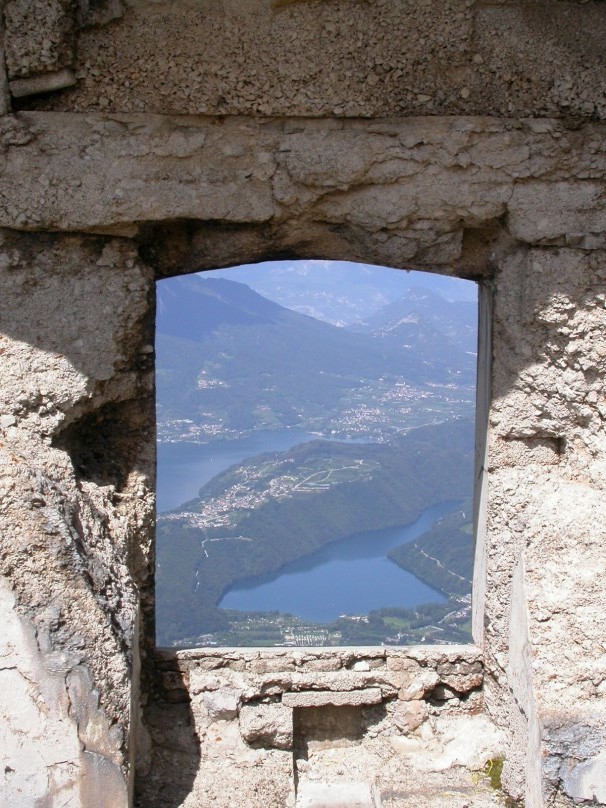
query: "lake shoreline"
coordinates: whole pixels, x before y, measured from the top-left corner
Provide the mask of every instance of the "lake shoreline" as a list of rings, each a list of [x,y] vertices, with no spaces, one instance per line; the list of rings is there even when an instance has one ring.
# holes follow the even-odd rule
[[[277,611],[296,614],[299,618],[321,623],[330,623],[340,615],[323,618],[288,607],[279,596],[275,605],[262,608],[258,605],[251,605],[247,608],[224,602],[226,598],[232,599],[245,597],[244,593],[270,586],[282,578],[298,574],[306,574],[309,582],[309,575],[318,568],[312,564],[316,558],[320,565],[333,561],[334,556],[340,557],[339,550],[343,551],[346,562],[355,564],[356,560],[351,558],[351,544],[361,540],[376,548],[376,544],[382,544],[381,554],[357,558],[367,566],[374,561],[387,561],[394,570],[401,574],[402,592],[411,579],[426,593],[415,598],[416,602],[424,602],[418,598],[425,596],[428,602],[444,602],[448,600],[448,595],[435,588],[389,558],[386,553],[394,547],[413,541],[425,533],[437,521],[460,506],[461,499],[433,503],[425,508],[410,522],[355,534],[329,541],[305,556],[290,561],[270,573],[237,580],[225,588],[215,603],[216,608],[244,613]],[[386,535],[397,533],[389,542],[379,540]],[[389,605],[411,608],[411,603],[394,603]],[[361,609],[357,608],[355,613],[360,613]],[[356,594],[360,594],[359,587]]]

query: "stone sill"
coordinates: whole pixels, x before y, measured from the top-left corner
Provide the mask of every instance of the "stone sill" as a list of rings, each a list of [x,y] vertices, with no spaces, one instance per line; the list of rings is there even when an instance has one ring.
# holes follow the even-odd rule
[[[284,660],[290,657],[294,665],[298,666],[312,660],[332,662],[339,661],[344,668],[358,661],[370,661],[375,665],[398,659],[415,661],[424,667],[433,667],[445,662],[453,663],[458,661],[470,663],[483,662],[483,652],[479,647],[472,644],[458,645],[448,645],[367,647],[363,646],[249,648],[241,647],[210,647],[186,649],[179,649],[167,647],[157,647],[155,653],[156,660],[161,668],[175,663],[184,668],[195,667],[196,661],[222,660],[227,668],[233,662],[239,662],[248,665],[257,660]]]
[[[284,648],[238,648],[156,649],[157,683],[156,700],[167,703],[198,703],[201,698],[207,709],[223,718],[232,719],[241,714],[253,715],[250,710],[264,711],[274,716],[285,710],[310,709],[330,710],[341,707],[363,709],[384,703],[407,702],[423,716],[431,709],[459,714],[481,712],[484,669],[481,649],[472,645],[444,645],[438,646],[382,647]]]

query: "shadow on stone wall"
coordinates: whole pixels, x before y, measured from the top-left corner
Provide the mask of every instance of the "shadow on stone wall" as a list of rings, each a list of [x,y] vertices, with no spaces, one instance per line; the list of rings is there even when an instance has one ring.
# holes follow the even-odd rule
[[[147,754],[140,757],[135,786],[134,808],[180,808],[191,793],[199,770],[201,761],[200,740],[197,734],[188,691],[187,675],[172,666],[172,670],[158,670],[156,686],[144,713],[145,726],[149,735],[150,747]]]

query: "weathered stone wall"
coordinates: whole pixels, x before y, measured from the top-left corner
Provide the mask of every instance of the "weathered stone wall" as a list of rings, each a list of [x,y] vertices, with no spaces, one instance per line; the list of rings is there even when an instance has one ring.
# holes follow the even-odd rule
[[[146,764],[139,799],[141,805],[174,806],[172,789],[181,795],[183,806],[215,805],[219,808],[233,806],[236,793],[241,805],[294,806],[296,785],[298,806],[315,795],[339,796],[342,805],[438,805],[448,808],[459,804],[463,795],[478,807],[495,805],[493,793],[482,774],[487,763],[503,755],[503,736],[482,714],[482,652],[471,645],[408,649],[308,649],[163,651],[157,655],[161,680],[148,716],[154,749]]]
[[[491,118],[416,118],[367,121],[274,120],[99,114],[53,114],[28,112],[2,119],[4,151],[0,179],[0,216],[5,226],[25,230],[73,230],[130,236],[143,246],[161,272],[179,273],[267,258],[283,253],[363,260],[395,266],[418,266],[480,278],[487,277],[495,240],[503,238],[525,243],[595,249],[605,245],[606,148],[603,125],[550,120],[503,120]]]
[[[2,570],[0,669],[0,787],[12,806],[126,806],[131,802],[136,754],[139,762],[141,806],[289,805],[298,782],[301,807],[320,782],[310,751],[335,781],[375,783],[365,804],[422,805],[422,790],[430,787],[434,806],[460,806],[452,790],[469,786],[468,761],[445,774],[418,772],[442,760],[457,720],[471,719],[491,738],[490,720],[503,732],[505,787],[529,807],[606,803],[606,740],[604,627],[604,419],[606,192],[603,48],[606,6],[598,2],[429,2],[341,0],[151,3],[5,0],[0,93],[0,566]],[[478,548],[474,588],[475,636],[484,664],[484,693],[446,699],[446,665],[477,665],[477,649],[383,651],[153,654],[153,277],[285,256],[347,259],[451,273],[484,282],[493,339],[481,418],[486,420],[487,456],[479,468]],[[263,728],[264,713],[280,714],[282,747],[293,732],[293,748],[276,748]],[[376,704],[331,703],[342,692],[379,699]],[[405,691],[422,672],[433,683],[409,701]],[[340,768],[339,731],[350,741],[351,769]],[[469,804],[479,808],[494,801],[489,792],[468,792]]]
[[[602,126],[590,124],[572,129],[560,122],[450,119],[339,123],[188,119],[138,116],[87,116],[29,113],[5,118],[6,147],[0,187],[4,226],[33,232],[6,236],[3,328],[5,332],[3,428],[6,441],[41,478],[43,507],[26,505],[33,497],[21,481],[6,513],[13,538],[5,557],[19,612],[37,624],[57,602],[50,571],[58,564],[57,586],[77,614],[50,624],[51,651],[72,651],[75,630],[83,664],[100,694],[103,714],[132,740],[130,706],[138,590],[145,596],[149,567],[152,412],[130,403],[142,393],[149,397],[151,277],[139,254],[161,275],[288,253],[381,261],[393,265],[422,265],[492,281],[495,299],[487,515],[477,574],[475,607],[487,663],[486,708],[497,724],[514,732],[505,775],[511,791],[538,806],[549,793],[586,795],[603,756],[604,719],[595,708],[603,679],[599,578],[603,476],[601,364],[604,356],[602,271],[604,162]],[[74,569],[46,560],[50,540],[18,543],[14,535],[45,536],[47,499],[63,514],[56,543],[75,541]],[[38,236],[33,230],[75,229],[108,233],[104,236]],[[128,741],[116,748],[115,759],[128,770]],[[576,661],[575,643],[583,641],[583,658]],[[565,568],[547,561],[571,556]],[[6,462],[10,480],[21,466]],[[574,719],[567,699],[575,693]],[[18,183],[20,166],[31,167]]]
[[[20,808],[57,804],[110,806],[127,804],[132,727],[139,710],[137,674],[140,633],[150,641],[149,565],[152,554],[154,481],[153,382],[153,277],[129,243],[113,239],[21,235],[4,232],[1,246],[0,349],[3,370],[0,385],[0,521],[3,618],[0,753],[3,799]]]
[[[606,252],[562,248],[532,249],[509,253],[495,278],[493,401],[490,416],[488,535],[486,543],[487,592],[484,616],[488,676],[486,698],[495,717],[508,707],[501,694],[504,685],[512,689],[511,720],[516,735],[506,773],[511,791],[520,795],[528,788],[526,805],[541,805],[545,795],[556,804],[567,804],[566,799],[606,801],[605,708],[606,668],[602,623],[606,600],[602,579],[606,570],[605,540],[606,408],[603,381],[606,368],[605,312],[606,292]]]
[[[495,0],[484,2],[469,0],[274,0],[198,0],[167,2],[107,2],[94,9],[95,19],[101,22],[122,15],[104,28],[86,26],[76,33],[65,24],[66,0],[7,0],[7,19],[10,42],[8,66],[11,79],[62,68],[71,70],[75,86],[59,96],[36,102],[37,107],[75,111],[153,112],[168,114],[227,114],[232,115],[374,117],[390,115],[453,115],[548,116],[567,115],[603,118],[606,113],[603,44],[606,34],[606,17],[602,4],[544,0]],[[42,6],[44,17],[33,15]]]

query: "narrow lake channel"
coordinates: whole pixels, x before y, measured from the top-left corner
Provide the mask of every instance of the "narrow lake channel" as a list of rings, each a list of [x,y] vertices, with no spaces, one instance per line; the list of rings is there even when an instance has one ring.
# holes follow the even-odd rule
[[[444,596],[392,562],[386,555],[391,548],[418,538],[438,519],[456,508],[457,502],[438,503],[426,509],[415,522],[409,525],[358,534],[324,546],[309,556],[289,564],[271,576],[260,576],[233,586],[226,592],[218,605],[222,608],[244,611],[275,611],[288,612],[313,622],[330,622],[342,614],[367,614],[370,610],[388,606],[410,608],[429,602],[444,602]],[[297,444],[316,439],[320,436],[297,430],[256,432],[252,436],[231,441],[219,441],[210,445],[187,443],[158,444],[158,476],[157,491],[159,512],[170,510],[196,496],[201,487],[216,475],[232,465],[261,452],[286,450]]]
[[[406,526],[362,533],[324,546],[312,554],[289,564],[274,576],[260,576],[233,586],[226,593],[218,605],[222,608],[244,611],[266,611],[281,610],[315,622],[330,622],[342,614],[355,615],[366,614],[371,610],[389,606],[411,608],[422,603],[446,601],[444,596],[398,566],[387,557],[387,552],[394,547],[413,540],[427,531],[436,520],[455,509],[456,501],[431,506],[424,511],[416,522]]]

